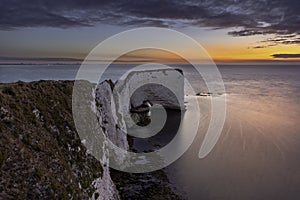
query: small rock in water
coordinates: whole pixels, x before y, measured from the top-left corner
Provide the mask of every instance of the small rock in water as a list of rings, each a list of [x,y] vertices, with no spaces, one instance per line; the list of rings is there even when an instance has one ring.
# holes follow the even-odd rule
[[[213,94],[209,92],[199,92],[201,93],[197,93],[196,96],[206,96],[204,97],[210,96]]]

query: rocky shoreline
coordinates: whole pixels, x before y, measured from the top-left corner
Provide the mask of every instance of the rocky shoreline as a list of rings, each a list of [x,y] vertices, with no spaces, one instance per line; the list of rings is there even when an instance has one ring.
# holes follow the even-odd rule
[[[83,146],[75,128],[72,115],[72,93],[74,81],[39,81],[28,83],[21,82],[6,84],[0,84],[0,178],[0,199],[182,199],[171,186],[166,176],[162,170],[145,174],[131,174],[104,168],[94,157],[87,153],[85,146]]]

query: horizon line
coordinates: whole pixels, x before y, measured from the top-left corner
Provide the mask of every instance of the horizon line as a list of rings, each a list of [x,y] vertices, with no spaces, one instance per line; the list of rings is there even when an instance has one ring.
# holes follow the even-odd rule
[[[81,58],[63,57],[0,57],[0,65],[45,65],[49,64],[56,65],[69,65],[67,64],[80,65],[85,60]],[[214,64],[225,64],[223,65],[230,64],[291,64],[289,65],[296,64],[300,64],[300,58],[281,58],[259,59],[213,59],[211,60],[194,60],[196,64],[211,64],[213,60]],[[191,64],[185,60],[163,58],[155,59],[157,58],[152,59],[146,58],[142,58],[140,59],[119,59],[115,61],[111,62],[111,60],[107,59],[97,59],[86,61],[92,64],[109,64],[107,63],[116,64],[145,64],[150,63],[173,64]]]

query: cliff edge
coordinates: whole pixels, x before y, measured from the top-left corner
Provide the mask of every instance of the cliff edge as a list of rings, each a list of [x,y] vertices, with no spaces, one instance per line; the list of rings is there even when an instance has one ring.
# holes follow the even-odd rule
[[[162,171],[138,175],[120,172],[102,166],[100,162],[88,153],[76,131],[72,115],[72,99],[73,81],[40,81],[28,83],[20,82],[0,85],[0,199],[134,199],[138,198],[147,199],[180,199],[171,189],[166,177]],[[112,113],[103,106],[98,113],[108,136],[125,148],[129,148],[125,136],[110,121]],[[105,81],[98,86],[97,101],[104,105],[112,103],[106,98],[106,93],[111,91],[111,82]]]

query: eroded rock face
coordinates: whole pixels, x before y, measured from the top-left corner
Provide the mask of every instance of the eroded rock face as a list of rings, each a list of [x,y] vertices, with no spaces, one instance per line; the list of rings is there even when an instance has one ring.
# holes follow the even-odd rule
[[[184,109],[184,79],[182,71],[178,69],[171,69],[167,68],[165,69],[157,69],[149,70],[133,71],[129,73],[125,80],[118,82],[116,88],[119,94],[120,101],[125,110],[129,110],[129,106],[136,107],[140,106],[143,102],[147,100],[154,104],[160,104],[166,108],[173,109]],[[125,104],[126,100],[127,101],[128,108]]]
[[[114,85],[110,80],[108,81],[104,81],[97,86],[95,93],[96,109],[96,113],[99,120],[100,126],[104,127],[103,128],[104,134],[119,147],[125,150],[128,150],[128,144],[126,134],[126,126],[123,120],[123,118],[122,113],[118,112],[116,104],[113,97],[113,89]]]
[[[134,125],[131,119],[132,117],[131,110],[135,110],[143,104],[143,102],[148,101],[153,105],[158,104],[162,106],[166,109],[184,110],[184,79],[183,72],[178,69],[165,68],[163,69],[157,69],[134,71],[128,73],[125,79],[119,80],[116,84],[114,91],[114,97],[118,106],[118,112],[123,114],[124,121],[126,121],[127,126],[130,127]]]
[[[99,124],[102,129],[102,133],[113,143],[119,147],[125,150],[129,150],[126,133],[126,126],[123,127],[124,123],[117,123],[123,119],[117,111],[115,103],[113,96],[113,90],[114,84],[110,80],[99,83],[97,86],[95,92],[95,105],[93,106],[94,110],[98,119]],[[103,177],[98,179],[94,180],[93,184],[96,189],[91,199],[98,199],[111,200],[120,199],[119,195],[114,183],[111,179],[110,175],[109,160],[109,155],[105,155],[105,150],[101,161],[105,161],[109,164],[103,167]],[[118,155],[119,162],[122,163],[123,159],[122,155]]]

